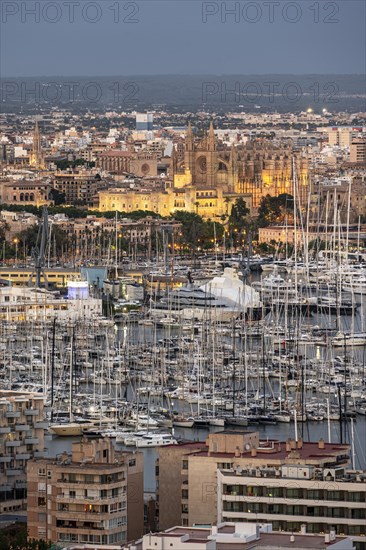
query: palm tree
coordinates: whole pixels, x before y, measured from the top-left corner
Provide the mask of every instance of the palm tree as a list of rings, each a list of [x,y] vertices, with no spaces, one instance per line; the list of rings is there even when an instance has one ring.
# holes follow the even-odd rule
[[[233,200],[229,197],[225,197],[224,202],[226,205],[226,217],[228,217],[229,203]]]

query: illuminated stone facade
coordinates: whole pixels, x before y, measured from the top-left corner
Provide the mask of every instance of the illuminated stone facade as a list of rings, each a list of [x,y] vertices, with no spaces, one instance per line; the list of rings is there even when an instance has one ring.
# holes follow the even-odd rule
[[[29,164],[33,167],[38,170],[45,168],[44,156],[41,145],[41,139],[39,129],[38,121],[36,121],[35,126],[33,138],[33,144],[32,149],[29,160]]]
[[[129,150],[128,151],[118,150],[110,150],[98,154],[96,161],[97,168],[120,175],[121,174],[132,174],[141,177],[153,177],[157,176],[157,160],[155,154],[141,153],[137,154]]]
[[[294,158],[299,186],[300,199],[305,199],[308,187],[308,166],[307,159],[297,152],[293,151],[291,144],[274,145],[270,140],[250,142],[244,145],[227,147],[216,139],[212,123],[207,135],[196,144],[190,125],[187,130],[185,144],[184,160],[173,157],[173,167],[174,187],[185,187],[191,185],[203,191],[221,188],[223,194],[243,195],[252,194],[253,207],[258,207],[262,197],[268,194],[276,196],[282,193],[293,193],[292,167]]]
[[[245,145],[227,147],[216,139],[212,123],[207,134],[201,141],[195,141],[191,127],[187,127],[184,152],[173,150],[169,179],[162,188],[151,190],[114,188],[99,193],[99,210],[104,211],[112,210],[129,211],[140,209],[153,211],[163,215],[168,215],[178,210],[183,210],[196,213],[207,219],[223,218],[230,214],[232,206],[239,197],[243,198],[251,212],[259,206],[261,198],[268,194],[274,196],[284,193],[293,194],[293,164],[295,165],[298,181],[298,196],[303,203],[306,199],[308,188],[308,176],[307,159],[297,152],[293,152],[291,144],[275,145],[270,141],[250,142]]]

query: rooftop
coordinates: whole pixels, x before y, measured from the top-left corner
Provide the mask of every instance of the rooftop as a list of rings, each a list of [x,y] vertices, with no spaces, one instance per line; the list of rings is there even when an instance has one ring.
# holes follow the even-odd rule
[[[330,444],[323,442],[323,445],[316,442],[303,442],[300,447],[288,449],[288,442],[278,442],[271,440],[272,441],[260,442],[259,446],[255,449],[241,450],[237,453],[227,452],[213,452],[205,449],[194,454],[197,456],[208,456],[220,458],[247,458],[251,461],[261,461],[271,459],[271,460],[284,461],[289,459],[308,460],[312,461],[323,460],[329,458],[334,459],[343,454],[348,456],[349,452],[349,445],[344,445]]]
[[[217,526],[209,527],[174,527],[163,532],[146,535],[139,541],[132,543],[136,550],[143,550],[153,545],[160,550],[166,546],[162,539],[166,539],[170,547],[182,549],[187,544],[191,549],[193,544],[198,547],[209,544],[211,549],[213,542],[215,550],[256,550],[271,548],[293,548],[297,550],[308,549],[319,549],[332,548],[340,550],[351,550],[353,546],[351,539],[343,537],[336,537],[334,533],[323,535],[309,534],[305,532],[298,533],[272,532],[272,524],[238,523],[222,523]],[[155,538],[155,542],[153,544],[151,538]]]

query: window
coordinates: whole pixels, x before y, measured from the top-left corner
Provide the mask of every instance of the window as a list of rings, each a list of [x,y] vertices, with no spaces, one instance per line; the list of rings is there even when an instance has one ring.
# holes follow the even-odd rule
[[[328,491],[327,494],[327,500],[333,500],[338,501],[343,500],[343,491]]]
[[[217,463],[217,468],[220,469],[230,469],[231,467],[231,463]]]

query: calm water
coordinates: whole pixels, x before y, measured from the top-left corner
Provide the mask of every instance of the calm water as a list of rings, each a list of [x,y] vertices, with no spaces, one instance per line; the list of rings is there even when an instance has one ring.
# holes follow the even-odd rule
[[[354,423],[356,466],[359,469],[366,469],[366,416],[362,416],[358,415]],[[270,438],[276,438],[285,442],[290,437],[295,437],[294,424],[281,423],[276,425],[269,425],[258,427],[249,427],[245,430],[259,430],[261,439]],[[303,435],[304,441],[317,441],[322,437],[327,443],[328,439],[328,430],[326,422],[318,423],[314,422],[303,423],[298,425],[298,435]],[[155,491],[155,461],[157,457],[157,453],[155,449],[141,449],[144,453],[144,485],[145,491]],[[70,452],[72,443],[79,438],[55,437],[52,438],[47,436],[46,444],[48,448],[49,456],[53,457],[65,450]],[[204,429],[191,429],[175,428],[174,432],[175,436],[184,438],[184,439],[204,441],[210,430]],[[340,439],[339,422],[331,422],[331,442],[338,443]],[[348,421],[346,428],[346,441],[350,442],[350,421]],[[210,431],[215,432],[222,431],[222,428],[216,427],[211,427]],[[118,445],[118,449],[124,449],[123,445]],[[128,447],[129,452],[134,448]]]
[[[148,327],[129,326],[124,328],[119,326],[117,330],[117,338],[122,343],[125,338],[131,341],[147,344],[163,338],[167,338],[176,333],[167,329],[155,331]],[[354,425],[355,467],[361,469],[366,469],[366,416],[357,415]],[[259,431],[261,439],[274,438],[284,441],[295,436],[294,424],[280,423],[276,425],[251,426],[245,429]],[[360,331],[366,331],[366,296],[357,296],[355,300],[361,304],[355,316],[341,316],[339,328],[346,332],[351,330]],[[326,421],[322,422],[298,423],[298,435],[303,437],[304,441],[318,441],[321,437],[328,443],[328,426]],[[157,454],[155,449],[143,449],[145,462],[144,475],[144,485],[146,491],[155,491],[155,461]],[[65,450],[71,450],[71,444],[78,438],[62,438],[47,436],[47,444],[49,456],[53,457]],[[209,431],[208,429],[191,429],[175,428],[174,436],[190,440],[205,440]],[[336,317],[323,314],[306,318],[304,322],[323,326],[336,327]],[[328,350],[323,346],[306,346],[308,358],[320,353],[320,357],[329,359]],[[353,354],[356,361],[364,365],[366,361],[366,347],[361,347],[354,350],[347,350],[348,355]],[[330,425],[330,435],[332,443],[340,443],[340,423],[332,421]],[[343,441],[351,443],[351,419],[343,423]],[[345,354],[343,348],[337,348],[332,352],[333,356]],[[211,432],[223,431],[218,427],[210,427]],[[129,452],[134,448],[128,447]],[[123,446],[117,447],[123,449]]]

